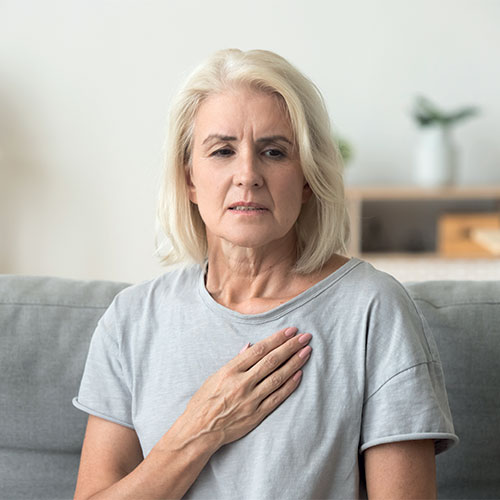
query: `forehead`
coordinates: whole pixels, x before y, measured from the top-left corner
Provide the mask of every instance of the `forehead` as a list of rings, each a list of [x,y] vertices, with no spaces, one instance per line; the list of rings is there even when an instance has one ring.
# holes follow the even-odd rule
[[[194,131],[195,137],[206,133],[219,133],[239,137],[248,131],[256,135],[265,135],[271,133],[287,134],[291,140],[292,129],[284,101],[280,96],[246,88],[238,88],[211,95],[203,101],[196,114],[194,124]]]

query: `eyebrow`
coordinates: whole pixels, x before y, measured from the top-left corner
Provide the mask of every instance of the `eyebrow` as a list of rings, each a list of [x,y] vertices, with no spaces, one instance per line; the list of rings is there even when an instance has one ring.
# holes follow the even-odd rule
[[[219,134],[211,134],[206,137],[202,144],[204,144],[208,142],[209,140],[214,139],[218,139],[224,141],[234,141],[237,139],[236,137]]]
[[[273,135],[271,136],[264,137],[257,139],[256,143],[261,143],[281,141],[285,142],[293,146],[293,144],[287,137],[280,135]],[[222,141],[226,141],[228,142],[237,140],[237,137],[220,134],[211,134],[203,141],[203,145],[212,139],[218,139]]]

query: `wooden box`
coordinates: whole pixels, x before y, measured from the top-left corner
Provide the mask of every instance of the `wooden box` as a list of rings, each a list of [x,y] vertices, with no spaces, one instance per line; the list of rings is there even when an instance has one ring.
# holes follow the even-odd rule
[[[444,257],[491,257],[496,254],[483,245],[474,240],[474,232],[479,229],[500,230],[500,213],[496,212],[494,213],[487,213],[461,214],[455,213],[442,215],[438,221],[438,253]]]

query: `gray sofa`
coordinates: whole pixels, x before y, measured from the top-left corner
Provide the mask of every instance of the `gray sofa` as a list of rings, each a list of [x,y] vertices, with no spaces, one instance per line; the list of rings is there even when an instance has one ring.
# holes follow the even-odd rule
[[[0,276],[0,499],[48,499],[71,498],[74,490],[82,441],[87,416],[73,407],[71,400],[77,393],[91,336],[98,320],[113,298],[127,284],[101,281],[88,282],[47,277]],[[437,281],[405,284],[433,330],[441,354],[451,408],[460,444],[437,458],[439,498],[500,498],[500,282],[479,282]]]

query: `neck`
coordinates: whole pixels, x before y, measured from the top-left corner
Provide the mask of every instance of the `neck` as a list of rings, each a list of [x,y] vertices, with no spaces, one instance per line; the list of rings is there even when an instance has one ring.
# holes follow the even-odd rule
[[[208,269],[206,281],[206,288],[215,300],[224,305],[231,307],[257,300],[278,300],[288,297],[292,292],[297,276],[294,270],[296,259],[295,242],[285,241],[270,248],[262,248],[256,249],[239,247],[221,242],[211,247],[209,240]]]
[[[239,247],[224,240],[212,237],[208,233],[208,270],[206,280],[206,289],[217,302],[229,308],[245,314],[253,314],[262,312],[272,309],[298,295],[329,275],[350,259],[334,253],[325,265],[319,271],[306,275],[299,274],[295,271],[296,259],[296,242],[294,234],[263,248],[256,249],[244,247]]]

